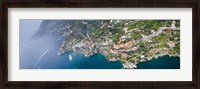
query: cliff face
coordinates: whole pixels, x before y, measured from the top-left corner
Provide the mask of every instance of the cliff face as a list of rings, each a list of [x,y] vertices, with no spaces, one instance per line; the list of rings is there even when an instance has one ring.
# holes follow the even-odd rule
[[[61,41],[66,40],[68,42],[70,42],[74,40],[74,42],[79,41],[83,39],[88,36],[93,35],[90,33],[96,32],[96,28],[97,29],[103,28],[101,27],[105,25],[105,24],[110,22],[110,20],[43,20],[41,24],[39,29],[32,38],[35,39],[36,39],[45,35],[50,35],[54,37],[56,41],[63,40]],[[97,38],[100,34],[95,34]]]
[[[95,40],[100,38],[104,38],[104,36],[110,31],[108,30],[113,30],[114,33],[114,29],[110,29],[113,24],[117,22],[118,21],[104,20],[43,20],[39,28],[39,29],[32,38],[35,39],[39,38],[45,35],[49,35],[53,37],[57,42],[58,45],[61,45],[60,50],[59,48],[60,53],[63,53],[69,50],[72,50],[73,46],[79,43],[85,39],[88,38],[92,38],[92,40]]]
[[[92,31],[90,30],[94,27],[98,27],[96,26],[94,26],[90,23],[96,23],[96,25],[98,25],[100,21],[98,22],[99,21],[93,22],[89,21],[69,20],[44,20],[41,24],[39,29],[35,34],[33,37],[33,38],[37,38],[47,34],[57,37],[65,34],[68,33],[72,32],[71,35],[72,36],[77,38],[81,38],[85,36],[86,36],[88,31]]]
[[[41,24],[40,25],[39,29],[35,34],[33,37],[33,38],[37,38],[42,36],[52,34],[50,35],[55,35],[59,34],[59,35],[63,33],[60,33],[66,31],[69,29],[65,29],[65,26],[69,23],[67,21],[57,20],[59,21],[55,20],[43,20]]]

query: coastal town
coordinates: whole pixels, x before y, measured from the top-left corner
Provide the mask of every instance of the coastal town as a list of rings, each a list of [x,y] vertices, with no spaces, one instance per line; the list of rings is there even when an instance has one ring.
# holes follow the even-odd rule
[[[70,30],[70,32],[64,36],[67,36],[66,40],[63,41],[59,50],[58,55],[62,55],[64,53],[69,51],[80,52],[84,54],[87,57],[91,56],[96,53],[100,53],[104,55],[110,62],[117,61],[121,61],[123,64],[124,69],[132,69],[137,68],[137,64],[141,62],[144,62],[152,60],[153,58],[157,58],[161,56],[167,55],[172,56],[180,56],[180,21],[176,20],[136,20],[102,20],[97,23],[89,21],[80,21],[75,23],[79,23],[78,25],[74,25],[73,29],[79,29],[81,28],[77,26],[83,26],[87,29],[88,29],[83,35],[80,31],[74,32],[73,34],[74,30]],[[66,28],[72,29],[71,25]],[[80,32],[80,35],[75,36],[79,32]]]

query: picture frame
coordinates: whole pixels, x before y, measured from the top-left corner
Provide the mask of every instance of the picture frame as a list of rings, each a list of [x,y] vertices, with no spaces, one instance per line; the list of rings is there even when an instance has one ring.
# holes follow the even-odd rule
[[[162,0],[150,0],[152,1],[144,0],[131,0],[133,1],[127,0],[122,0],[124,1],[116,0],[94,0],[96,1],[88,0],[81,1],[75,0],[66,0],[68,1],[61,0],[57,1],[35,0],[26,1],[20,0],[12,0],[8,1],[2,1],[1,4],[1,25],[2,29],[0,33],[1,37],[1,71],[1,88],[6,89],[28,89],[26,88],[34,89],[53,88],[51,89],[58,88],[96,88],[100,89],[101,88],[124,88],[129,89],[134,88],[138,89],[153,88],[165,88],[175,89],[180,88],[195,89],[199,89],[200,87],[199,83],[200,79],[198,75],[200,75],[199,58],[199,28],[200,28],[198,24],[200,20],[199,18],[200,2],[196,0],[170,0],[166,1]],[[192,8],[192,81],[8,81],[9,74],[8,67],[9,69],[8,62],[8,53],[9,55],[8,48],[9,43],[8,41],[9,37],[8,32],[8,25],[9,27],[8,18],[9,14],[8,13],[8,8]]]

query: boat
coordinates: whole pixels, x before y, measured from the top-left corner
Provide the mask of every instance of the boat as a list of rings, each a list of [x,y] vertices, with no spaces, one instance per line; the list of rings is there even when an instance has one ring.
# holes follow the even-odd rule
[[[73,60],[71,53],[69,56],[69,60],[72,61],[72,58]]]

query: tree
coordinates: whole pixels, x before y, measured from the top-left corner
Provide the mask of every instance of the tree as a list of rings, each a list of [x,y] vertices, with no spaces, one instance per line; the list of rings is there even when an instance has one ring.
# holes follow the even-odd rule
[[[146,45],[142,42],[140,42],[139,45],[140,47],[144,47]]]
[[[119,41],[119,37],[122,36],[120,34],[116,34],[114,35],[113,35],[112,39],[114,43],[117,43]]]

